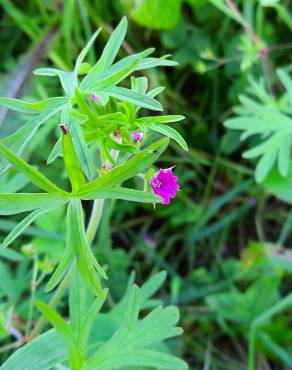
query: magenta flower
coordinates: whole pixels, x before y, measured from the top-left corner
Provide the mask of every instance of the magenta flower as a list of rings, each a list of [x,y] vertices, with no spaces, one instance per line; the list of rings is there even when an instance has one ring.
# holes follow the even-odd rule
[[[144,134],[145,133],[141,133],[134,131],[133,131],[131,135],[132,138],[134,142],[141,142],[143,140]]]
[[[168,168],[170,169],[160,169],[155,176],[151,179],[150,183],[154,193],[162,198],[162,204],[166,205],[170,203],[170,199],[175,197],[177,192],[180,188],[179,184],[177,182],[178,177],[173,175],[172,168]]]
[[[97,94],[93,93],[91,96],[92,100],[97,101],[99,100],[99,96]]]

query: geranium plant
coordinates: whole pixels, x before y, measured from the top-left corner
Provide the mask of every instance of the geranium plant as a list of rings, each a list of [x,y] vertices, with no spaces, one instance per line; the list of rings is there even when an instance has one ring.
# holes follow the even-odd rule
[[[107,273],[97,260],[91,247],[103,212],[105,199],[113,199],[167,205],[180,188],[174,168],[156,169],[151,167],[167,147],[171,138],[187,150],[186,142],[175,129],[165,124],[182,120],[182,115],[158,115],[142,116],[140,109],[144,108],[151,112],[162,111],[162,106],[155,98],[164,88],[158,87],[148,91],[148,79],[144,77],[128,77],[134,72],[159,66],[172,66],[176,64],[165,57],[160,58],[148,57],[155,50],[149,49],[114,62],[125,37],[128,19],[123,18],[109,39],[97,63],[93,66],[85,62],[86,55],[101,30],[96,31],[78,57],[73,71],[67,72],[53,68],[40,68],[35,71],[36,75],[58,77],[65,95],[34,103],[8,98],[0,98],[1,105],[29,116],[25,124],[15,133],[0,142],[0,172],[3,176],[12,167],[27,178],[39,191],[28,193],[0,193],[0,214],[7,216],[30,211],[6,237],[0,248],[7,248],[30,225],[40,216],[60,207],[66,207],[67,219],[67,238],[65,252],[46,285],[45,292],[55,290],[50,304],[36,299],[34,303],[43,316],[26,336],[27,344],[16,351],[0,369],[56,369],[60,366],[76,370],[98,369],[102,370],[135,368],[176,369],[188,368],[185,362],[167,352],[162,340],[181,334],[182,330],[175,326],[178,320],[178,310],[174,307],[163,308],[160,303],[149,299],[162,283],[165,277],[164,273],[157,274],[141,288],[136,287],[131,278],[123,299],[109,311],[100,312],[109,293],[106,287]],[[55,159],[62,157],[70,187],[63,189],[56,185],[58,179],[51,180],[22,158],[22,153],[43,124],[56,114],[59,122],[59,135],[47,161],[48,166],[54,166]],[[56,306],[69,286],[69,321],[65,320],[56,310]],[[122,184],[138,175],[144,180],[141,189],[128,188]],[[86,227],[82,200],[93,201],[92,211]],[[42,333],[47,320],[52,324],[54,329]],[[147,314],[139,315],[145,307],[152,308]],[[163,136],[154,142],[154,133]]]

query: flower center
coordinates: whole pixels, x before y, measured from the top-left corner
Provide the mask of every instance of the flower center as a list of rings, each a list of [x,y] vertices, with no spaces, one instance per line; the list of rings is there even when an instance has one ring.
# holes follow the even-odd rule
[[[158,188],[160,188],[161,184],[161,182],[157,179],[155,179],[155,186]]]

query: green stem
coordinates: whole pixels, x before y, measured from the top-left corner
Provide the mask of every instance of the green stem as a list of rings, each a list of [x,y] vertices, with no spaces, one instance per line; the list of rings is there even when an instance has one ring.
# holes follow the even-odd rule
[[[96,199],[93,204],[93,206],[89,222],[87,227],[86,234],[86,235],[89,245],[91,245],[93,241],[101,219],[104,203],[104,199]]]
[[[96,234],[99,224],[101,218],[103,205],[104,201],[99,199],[94,200],[94,201],[89,223],[86,231],[86,235],[90,246]],[[54,309],[61,300],[69,285],[71,276],[71,270],[69,270],[60,284],[53,297],[49,304],[50,307]],[[28,338],[29,341],[39,335],[47,323],[47,319],[43,316],[42,316],[31,333]]]
[[[27,336],[29,333],[31,327],[33,314],[33,303],[35,296],[37,281],[38,268],[37,261],[37,257],[38,256],[34,255],[33,260],[33,269],[31,283],[31,296],[29,309],[28,318],[27,322],[26,327],[25,335]]]

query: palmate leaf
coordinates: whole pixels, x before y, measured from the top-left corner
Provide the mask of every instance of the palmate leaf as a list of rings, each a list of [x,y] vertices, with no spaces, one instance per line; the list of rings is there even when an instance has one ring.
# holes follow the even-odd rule
[[[119,369],[119,368],[138,365],[142,367],[147,366],[156,369],[187,369],[187,364],[183,361],[173,356],[149,349],[149,345],[153,344],[170,337],[182,334],[182,329],[175,327],[179,317],[177,308],[173,307],[162,308],[158,307],[141,320],[139,320],[139,313],[141,306],[141,295],[140,290],[136,285],[129,291],[127,308],[123,316],[123,321],[118,328],[114,335],[97,350],[84,364],[84,370],[92,370],[97,368],[103,370]]]
[[[54,329],[52,329],[37,337],[31,342],[20,348],[11,355],[0,368],[2,370],[21,370],[25,369],[34,370],[48,370],[56,366],[65,362],[67,358],[67,350],[64,342]],[[107,313],[97,314],[93,323],[90,339],[90,344],[99,343],[103,344],[111,338],[117,330],[119,326],[124,320],[124,314],[129,302],[129,296],[133,288],[132,286],[133,282],[130,280],[127,291],[121,302],[116,305],[113,310]],[[161,272],[151,277],[140,289],[140,308],[149,307],[154,300],[151,300],[151,296],[159,289],[165,278],[165,272]],[[84,297],[74,303],[81,303],[84,309],[88,308],[91,303]],[[75,315],[79,316],[78,314],[79,306],[75,308]],[[78,289],[75,278],[73,281]],[[153,350],[151,344],[148,349]],[[174,369],[170,366],[169,370]],[[80,294],[84,293],[83,289]],[[155,365],[154,369],[158,369]],[[96,307],[98,312],[99,307]],[[88,312],[87,316],[91,313]],[[70,317],[70,322],[72,321]]]
[[[240,97],[242,105],[235,110],[240,116],[226,120],[224,123],[225,127],[237,130],[242,130],[241,140],[245,140],[251,136],[255,135],[259,135],[260,139],[260,143],[256,146],[244,152],[242,157],[251,159],[259,157],[255,173],[256,182],[262,182],[266,177],[276,163],[280,173],[283,177],[287,176],[289,163],[291,156],[290,154],[292,142],[292,118],[285,114],[283,111],[272,98],[269,98],[261,88],[256,88],[255,82],[252,83],[259,96],[257,98],[263,100],[267,103],[263,104],[254,101],[247,97]]]

